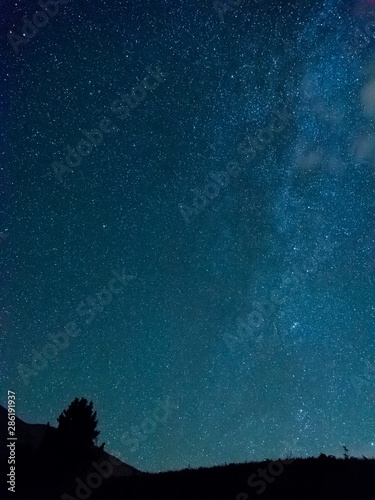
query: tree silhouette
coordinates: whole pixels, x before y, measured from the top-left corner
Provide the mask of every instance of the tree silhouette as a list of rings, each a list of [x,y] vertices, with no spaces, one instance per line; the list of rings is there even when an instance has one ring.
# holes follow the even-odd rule
[[[95,445],[98,435],[96,414],[93,410],[93,403],[83,398],[76,398],[67,409],[63,411],[57,419],[58,423],[58,428],[51,427],[48,423],[44,437],[39,447],[35,461],[32,467],[35,480],[42,485],[39,497],[43,498],[43,488],[53,488],[57,485],[66,483],[68,487],[75,477],[80,475],[87,467],[103,450],[104,444],[98,449]]]
[[[56,433],[57,446],[63,458],[64,462],[68,462],[73,465],[88,461],[93,455],[99,431],[95,429],[97,426],[96,411],[93,413],[93,402],[89,402],[84,398],[76,399],[70,404],[69,408],[61,413],[57,420],[59,424]]]
[[[70,404],[69,408],[61,413],[57,420],[59,424],[57,431],[58,432],[58,436],[70,442],[76,448],[82,448],[86,449],[91,447],[96,444],[97,438],[100,432],[96,430],[97,425],[96,412],[93,412],[93,402],[88,403],[88,401],[84,398],[80,399],[77,398]]]

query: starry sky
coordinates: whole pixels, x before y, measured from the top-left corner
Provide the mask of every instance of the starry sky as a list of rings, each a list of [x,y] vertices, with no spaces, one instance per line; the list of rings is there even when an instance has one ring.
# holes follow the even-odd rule
[[[45,11],[34,0],[0,0],[1,101],[0,238],[1,403],[6,407],[6,390],[16,391],[17,415],[26,421],[56,424],[56,418],[76,396],[93,400],[106,450],[141,470],[158,471],[279,457],[330,454],[342,457],[344,444],[353,456],[375,456],[375,194],[375,4],[368,0],[273,0],[192,1],[172,0],[65,0]]]

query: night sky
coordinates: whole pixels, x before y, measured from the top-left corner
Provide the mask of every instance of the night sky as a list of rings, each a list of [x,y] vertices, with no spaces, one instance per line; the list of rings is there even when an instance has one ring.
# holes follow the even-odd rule
[[[281,457],[326,454],[342,456],[344,444],[352,455],[373,457],[375,448],[375,13],[374,2],[366,0],[289,1],[243,0],[216,2],[197,0],[66,0],[46,14],[35,0],[0,0],[0,82],[1,114],[0,212],[1,354],[2,404],[6,406],[6,390],[16,391],[16,414],[25,421],[56,424],[56,419],[76,396],[93,400],[106,450],[141,470],[157,471]],[[40,27],[23,29],[25,21],[33,19]]]

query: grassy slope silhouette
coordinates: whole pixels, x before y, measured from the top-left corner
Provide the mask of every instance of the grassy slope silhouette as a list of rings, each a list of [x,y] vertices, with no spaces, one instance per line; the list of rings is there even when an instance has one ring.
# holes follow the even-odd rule
[[[50,500],[118,500],[166,499],[223,500],[284,499],[375,500],[375,459],[338,458],[321,455],[317,458],[256,462],[151,474],[141,472],[106,453],[102,447],[91,446],[89,456],[68,464],[56,454],[56,450],[43,449],[43,439],[48,431],[54,433],[56,429],[39,424],[27,424],[17,417],[16,426],[17,443],[16,452],[16,495],[7,491],[6,474],[9,470],[6,445],[7,411],[0,405],[0,458],[3,477],[0,493],[2,498]]]

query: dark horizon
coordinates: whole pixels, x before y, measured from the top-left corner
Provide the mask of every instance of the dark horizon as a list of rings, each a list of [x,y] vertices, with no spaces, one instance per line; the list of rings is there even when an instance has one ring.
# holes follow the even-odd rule
[[[278,461],[286,459],[316,459],[322,456],[328,456],[320,452],[317,456],[303,457],[288,455],[284,457],[278,456],[270,456],[266,457],[262,460],[252,460],[251,457],[243,462],[237,463],[237,465],[251,464],[255,464],[270,461]],[[172,469],[156,471],[141,470],[138,472],[147,473],[155,473],[180,472],[186,470],[194,470],[219,467],[223,467],[229,465],[234,465],[234,463],[227,462],[213,464],[208,467],[203,467],[199,465],[196,467],[190,467],[190,465],[183,469]],[[343,451],[341,455],[328,455],[329,458],[341,459],[345,459],[345,453],[349,458],[358,459],[375,460],[375,456],[371,456],[365,457],[364,455],[358,456],[352,455],[350,452],[350,445],[348,449],[345,445],[342,445]],[[22,425],[31,426],[46,427],[48,423],[38,422],[27,422],[17,415],[17,420],[21,421]],[[106,447],[104,442],[104,451],[112,455],[123,463],[133,467],[133,464],[126,459],[126,457],[114,455]],[[4,423],[6,419],[7,410],[4,406],[0,404],[0,424]],[[58,423],[48,422],[51,427],[56,428],[58,427]],[[96,446],[98,446],[101,441],[99,437]],[[101,434],[100,422],[99,420],[98,427]],[[55,420],[57,421],[57,416]],[[25,437],[23,433],[23,438]]]
[[[252,493],[261,494],[264,499],[303,499],[323,498],[329,493],[329,499],[340,500],[356,498],[360,490],[361,500],[371,500],[375,485],[375,459],[370,460],[365,457],[359,459],[348,456],[348,449],[344,446],[345,456],[339,459],[321,454],[316,458],[290,458],[238,464],[228,464],[211,467],[152,473],[137,470],[105,452],[103,444],[99,446],[100,438],[97,416],[93,405],[84,398],[76,399],[59,415],[57,428],[38,424],[27,424],[18,418],[15,423],[18,435],[17,446],[17,486],[14,477],[7,478],[7,488],[1,483],[0,490],[6,500],[17,491],[17,497],[21,500],[29,498],[31,490],[40,500],[74,500],[81,499],[104,500],[109,497],[114,500],[126,498],[136,500],[147,497],[149,491],[153,491],[153,498],[166,500],[174,498],[202,500],[230,500],[249,500]],[[6,409],[0,406],[0,444],[6,442],[6,432],[1,431],[8,417]],[[0,465],[3,470],[8,457],[1,452]]]

